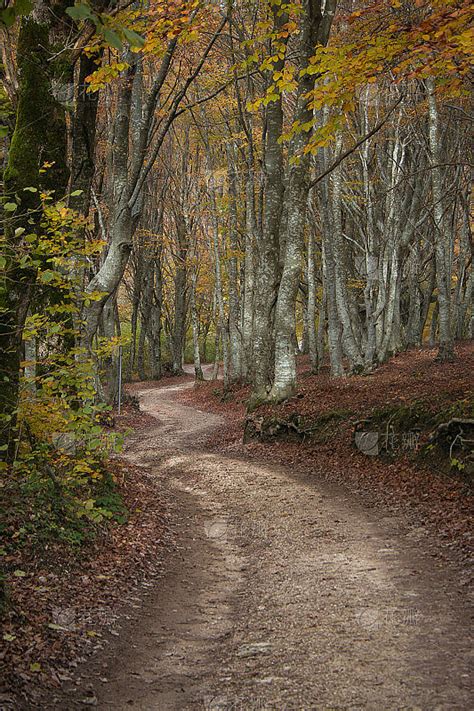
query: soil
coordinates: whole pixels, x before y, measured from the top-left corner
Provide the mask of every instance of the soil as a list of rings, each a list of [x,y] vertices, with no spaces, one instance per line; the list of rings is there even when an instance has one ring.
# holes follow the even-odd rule
[[[226,435],[224,416],[181,403],[184,394],[192,388],[191,380],[157,386],[133,386],[143,410],[155,420],[130,438],[126,455],[135,466],[149,468],[159,492],[167,501],[175,547],[165,560],[161,576],[149,582],[147,593],[125,601],[123,616],[109,629],[109,645],[79,669],[74,684],[65,689],[53,708],[139,709],[149,711],[220,709],[328,710],[469,709],[474,705],[470,675],[472,601],[464,584],[465,574],[454,561],[439,560],[429,530],[398,515],[365,505],[348,491],[305,471],[266,460],[264,448],[253,450],[235,443],[220,453],[208,443]]]

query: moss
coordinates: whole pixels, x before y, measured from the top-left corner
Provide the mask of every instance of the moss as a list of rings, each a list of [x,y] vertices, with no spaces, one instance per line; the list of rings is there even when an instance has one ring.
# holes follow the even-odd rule
[[[281,440],[286,441],[304,441],[308,440],[321,443],[327,442],[335,433],[337,424],[347,421],[353,413],[348,410],[334,410],[322,414],[313,419],[307,418],[295,412],[285,417],[271,416],[247,416],[245,428],[244,441],[255,439],[263,441]]]
[[[371,424],[379,425],[383,427],[390,425],[401,431],[407,431],[416,428],[421,428],[433,426],[436,423],[435,414],[427,405],[424,401],[415,401],[409,404],[392,405],[382,408],[373,410],[368,418]]]
[[[8,445],[8,452],[11,457],[14,438],[10,435],[14,432],[22,342],[21,336],[28,308],[32,297],[35,274],[31,267],[24,268],[18,261],[24,249],[21,235],[17,236],[16,228],[23,226],[31,232],[31,218],[37,224],[32,228],[38,230],[40,218],[40,193],[24,190],[29,187],[55,191],[58,196],[66,191],[68,179],[67,158],[67,136],[65,111],[53,95],[50,76],[51,66],[49,48],[49,29],[47,25],[36,21],[30,17],[22,20],[19,32],[17,50],[19,78],[17,113],[4,178],[5,194],[12,200],[21,203],[11,220],[7,222],[5,233],[6,241],[4,253],[8,260],[6,271],[0,284],[0,307],[2,311],[2,322],[0,326],[0,376],[2,380],[2,391],[0,399],[0,445]],[[40,166],[46,162],[52,166],[44,172],[40,172]]]
[[[66,122],[64,109],[54,97],[52,93],[47,52],[48,44],[48,27],[31,19],[27,19],[22,22],[18,42],[19,94],[15,127],[11,142],[7,166],[4,177],[5,190],[8,195],[17,194],[21,201],[21,207],[24,212],[37,208],[38,196],[34,193],[23,190],[27,187],[39,187],[49,190],[65,190],[68,180],[66,140]],[[44,162],[53,163],[52,167],[42,174],[38,171]]]
[[[400,431],[406,431],[417,428],[423,430],[432,429],[442,422],[449,420],[454,417],[474,417],[474,400],[471,396],[464,399],[455,401],[444,407],[434,409],[432,404],[424,400],[418,400],[408,404],[397,404],[373,410],[367,420],[372,424],[383,426],[391,425]]]
[[[464,398],[453,401],[443,406],[436,407],[432,402],[420,400],[407,404],[397,404],[374,410],[363,424],[366,431],[375,430],[382,434],[394,432],[396,437],[411,432],[420,433],[420,444],[411,451],[411,456],[429,466],[435,471],[442,474],[460,476],[471,486],[473,482],[474,464],[472,453],[472,446],[461,441],[456,444],[456,435],[459,431],[454,423],[453,428],[447,427],[444,436],[437,436],[435,442],[430,438],[440,424],[447,423],[456,418],[469,420],[474,418],[474,401],[472,394]],[[383,456],[391,459],[396,456],[400,448],[396,445],[383,449]],[[443,393],[439,393],[441,401]],[[449,391],[444,395],[449,396]],[[473,438],[469,435],[468,440]]]
[[[352,410],[343,409],[339,410],[335,409],[324,413],[320,415],[315,419],[305,423],[305,428],[310,432],[310,436],[312,440],[320,443],[324,443],[329,441],[337,431],[337,425],[347,422],[353,415]]]
[[[22,22],[18,42],[19,95],[15,128],[11,142],[8,163],[4,177],[5,189],[8,194],[18,193],[26,187],[39,185],[39,157],[41,142],[41,119],[44,109],[44,96],[48,91],[48,82],[44,67],[44,47],[47,43],[47,28],[31,20]],[[21,194],[23,208],[34,207],[38,198],[32,193]]]

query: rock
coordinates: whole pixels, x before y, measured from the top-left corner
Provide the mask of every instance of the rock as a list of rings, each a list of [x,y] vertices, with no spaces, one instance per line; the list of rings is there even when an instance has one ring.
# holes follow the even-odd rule
[[[253,643],[249,643],[241,646],[237,654],[240,657],[249,657],[254,656],[258,654],[269,652],[271,648],[271,644],[267,642],[257,642]]]
[[[81,704],[88,706],[97,706],[98,702],[98,700],[96,696],[95,695],[93,696],[86,697],[81,700]]]

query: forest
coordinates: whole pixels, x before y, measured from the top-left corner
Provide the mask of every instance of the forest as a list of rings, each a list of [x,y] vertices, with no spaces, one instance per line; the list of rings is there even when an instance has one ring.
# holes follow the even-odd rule
[[[366,646],[344,659],[348,683],[309,685],[309,669],[302,658],[283,687],[267,658],[277,642],[256,641],[259,607],[251,608],[249,587],[241,581],[255,564],[254,582],[258,591],[259,555],[270,586],[276,574],[263,550],[275,522],[290,516],[298,530],[294,545],[280,553],[293,583],[272,603],[278,620],[296,600],[299,629],[307,629],[307,602],[301,602],[294,588],[296,578],[315,586],[303,524],[312,514],[309,501],[297,504],[301,483],[278,479],[285,506],[268,483],[268,520],[257,519],[265,508],[267,480],[298,468],[333,472],[333,482],[378,496],[382,520],[395,499],[410,512],[404,518],[449,541],[444,582],[464,581],[474,471],[474,294],[472,188],[473,3],[468,0],[2,0],[0,5],[0,608],[5,684],[0,684],[0,708],[128,708],[125,698],[144,709],[470,708],[467,681],[463,678],[465,633],[462,623],[450,625],[458,637],[457,684],[446,656],[416,673],[394,628],[403,626],[403,635],[418,633],[419,625],[407,622],[401,604],[378,601],[376,625],[360,598],[350,622],[369,635],[386,628],[379,645],[381,687],[360,681]],[[128,601],[136,587],[160,585],[167,547],[179,550],[184,534],[173,527],[207,510],[182,493],[208,488],[210,525],[200,549],[193,536],[183,544],[190,568],[204,571],[195,589],[244,585],[238,616],[253,619],[249,638],[217,620],[229,600],[201,605],[202,620],[189,630],[198,637],[214,625],[241,645],[212,653],[230,670],[219,683],[211,662],[198,674],[197,662],[179,634],[170,641],[188,663],[179,694],[180,674],[168,667],[163,651],[154,679],[174,678],[146,696],[118,673],[110,693],[82,688],[67,665],[92,653],[109,659],[102,631],[116,623],[120,588]],[[327,493],[335,510],[322,506],[326,531],[348,513],[343,554],[318,541],[320,561],[330,550],[372,568],[364,542],[368,523]],[[169,581],[170,608],[157,591],[155,604],[168,611],[170,629],[190,624],[193,613],[185,590]],[[391,665],[407,665],[412,685],[406,695],[386,684]],[[139,648],[140,676],[154,650],[144,635],[125,634],[128,646]],[[218,567],[218,556],[250,556],[236,574]],[[334,660],[336,632],[323,633],[324,658]],[[340,596],[347,594],[348,577],[342,561],[335,573]],[[431,655],[434,640],[416,643],[411,652]],[[419,616],[429,573],[420,572]],[[252,473],[252,461],[271,468],[265,475]],[[81,679],[101,677],[87,665]],[[354,573],[359,596],[368,584]],[[440,618],[447,612],[438,584]]]

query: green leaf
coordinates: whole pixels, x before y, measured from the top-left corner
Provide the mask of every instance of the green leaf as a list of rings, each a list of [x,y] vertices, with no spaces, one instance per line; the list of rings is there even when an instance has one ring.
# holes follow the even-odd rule
[[[36,663],[32,663],[30,666],[30,671],[33,672],[40,672],[41,670],[41,664],[37,662]]]
[[[12,212],[16,210],[18,206],[16,203],[10,202],[8,202],[4,204],[4,210],[8,212]]]
[[[3,125],[0,125],[0,138],[3,138],[7,136],[8,134],[8,127]]]
[[[122,42],[118,34],[114,31],[109,29],[105,29],[103,33],[106,41],[109,45],[119,50],[122,49]]]
[[[38,192],[38,189],[36,187],[30,186],[28,187],[26,187],[22,190],[34,193]]]
[[[15,640],[17,635],[6,633],[3,636],[3,640],[6,641],[10,642]]]
[[[47,283],[51,282],[54,278],[54,272],[50,270],[47,270],[40,275],[40,279],[42,283]]]
[[[1,270],[5,269],[7,262],[6,263],[6,258],[2,256],[0,256],[0,268]]]
[[[76,190],[70,193],[70,197],[74,197],[82,195],[84,191],[81,189],[77,190]]]
[[[22,570],[18,569],[17,569],[13,572],[13,576],[20,578],[22,577],[26,577],[26,572]]]
[[[19,227],[15,229],[15,236],[18,237],[20,236],[26,231],[24,227]]]
[[[89,6],[83,3],[79,3],[72,7],[66,8],[66,12],[73,20],[79,21],[88,19],[92,19],[94,17]]]
[[[138,34],[132,30],[123,27],[123,33],[126,39],[129,43],[131,47],[135,47],[142,48],[145,43],[145,39]]]

